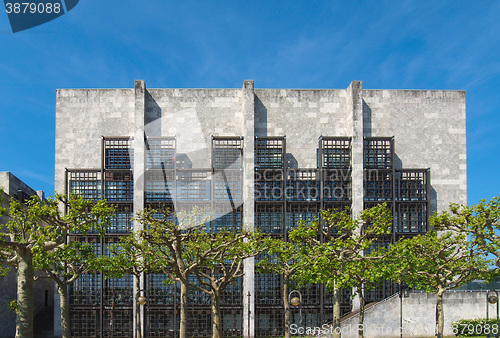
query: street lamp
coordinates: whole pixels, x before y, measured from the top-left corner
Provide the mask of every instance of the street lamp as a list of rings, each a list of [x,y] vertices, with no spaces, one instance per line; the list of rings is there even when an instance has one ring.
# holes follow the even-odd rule
[[[143,293],[147,290],[141,289],[137,291],[136,296],[136,301],[138,305],[136,309],[136,338],[140,338],[142,337],[141,330],[142,332],[141,321],[141,306],[143,306],[147,304],[147,298],[143,295],[140,294]]]
[[[289,302],[294,307],[298,306],[299,308],[299,332],[300,338],[302,335],[300,332],[302,332],[302,297],[301,293],[298,290],[294,290],[289,293],[289,298],[288,296]],[[297,296],[292,297],[293,293],[299,295]]]
[[[486,295],[487,302],[486,303],[486,324],[489,324],[489,304],[496,304],[496,308],[497,328],[499,324],[499,296],[497,291],[495,290],[489,290]],[[498,334],[494,334],[493,337],[498,337]],[[490,337],[490,333],[488,333],[487,336],[488,338]],[[488,331],[491,332],[491,331],[492,330]]]

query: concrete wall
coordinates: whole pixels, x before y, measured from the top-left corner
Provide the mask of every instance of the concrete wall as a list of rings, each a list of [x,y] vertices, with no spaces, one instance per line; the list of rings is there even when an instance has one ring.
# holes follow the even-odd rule
[[[398,90],[363,90],[364,112],[364,130],[365,136],[395,136],[395,150],[398,157],[395,167],[416,168],[431,168],[431,185],[433,189],[433,197],[432,204],[433,210],[446,210],[450,202],[461,203],[467,203],[466,156],[466,126],[465,91]]]
[[[435,329],[435,310],[436,296],[432,293],[410,293],[408,298],[402,298],[403,318],[403,337],[434,337]],[[444,313],[445,319],[444,336],[454,336],[451,325],[455,321],[462,319],[486,318],[486,292],[451,291],[444,294]],[[365,314],[365,338],[378,337],[400,337],[400,299],[398,295],[394,296],[368,309]],[[358,337],[357,330],[360,315],[356,315],[342,323],[342,338]],[[494,306],[490,305],[490,313],[497,310]],[[329,333],[325,338],[334,337]]]
[[[23,191],[26,194],[30,196],[34,195],[38,193],[10,172],[0,172],[0,188],[4,188],[3,189],[5,193],[11,196],[17,196],[19,190]]]

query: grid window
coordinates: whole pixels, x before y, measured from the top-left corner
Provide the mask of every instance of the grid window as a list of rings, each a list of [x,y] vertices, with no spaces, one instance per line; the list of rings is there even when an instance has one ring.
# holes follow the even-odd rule
[[[225,337],[242,337],[243,330],[242,329],[242,310],[238,309],[222,309],[221,312],[222,317],[223,335]]]
[[[294,228],[298,226],[298,224],[301,220],[305,221],[309,223],[318,220],[319,214],[319,206],[315,204],[289,204],[287,207],[286,219],[286,223],[287,231],[289,231]]]
[[[426,203],[398,203],[395,218],[395,222],[397,227],[396,230],[398,232],[422,233],[426,231],[427,217],[426,207]]]
[[[132,205],[129,205],[117,204],[115,213],[111,217],[111,222],[108,229],[107,228],[107,233],[115,233],[119,234],[132,232],[133,226],[133,211]]]
[[[275,274],[259,274],[255,273],[255,304],[276,304],[278,305],[283,304],[282,288],[282,284],[281,277]]]
[[[104,161],[105,169],[132,169],[133,159],[133,150],[131,146],[132,140],[128,138],[108,138],[104,140]]]
[[[174,310],[168,309],[153,309],[149,308],[147,317],[148,323],[147,327],[148,329],[148,337],[174,337],[176,331],[178,332],[179,325],[180,321],[180,316],[178,313],[174,313]],[[176,323],[174,323],[174,318],[177,318]]]
[[[284,166],[284,152],[285,138],[256,138],[255,143],[255,169],[264,169],[273,168],[282,169]]]
[[[83,198],[87,200],[99,200],[101,197],[101,185],[100,172],[83,171],[79,172],[69,172],[69,192],[80,195]]]
[[[71,305],[96,305],[100,303],[101,285],[101,276],[98,274],[94,275],[90,274],[84,274],[79,277],[74,283],[70,284],[69,291],[69,301]]]
[[[425,201],[427,198],[427,193],[426,176],[426,172],[422,171],[415,171],[406,170],[396,173],[399,175],[399,179],[396,182],[396,193],[398,200],[403,201]]]
[[[233,231],[237,231],[241,230],[242,226],[242,208],[234,209],[230,207],[232,206],[226,205],[220,206],[216,205],[215,207],[213,225],[215,233],[216,232],[222,229],[225,229]]]
[[[365,192],[364,201],[388,201],[393,199],[392,189],[393,185],[392,180],[392,173],[390,172],[378,170],[365,170],[365,176],[364,186]]]
[[[279,308],[274,308],[256,307],[255,326],[255,330],[256,336],[263,337],[269,337],[284,336],[284,322],[283,309]]]
[[[180,302],[180,298],[176,291],[177,291],[176,283],[168,283],[169,279],[167,275],[161,274],[151,274],[147,276],[147,297],[149,305],[172,305]]]
[[[104,337],[132,337],[133,327],[133,311],[130,309],[113,309],[111,310],[105,310],[104,312],[103,325]]]
[[[121,278],[109,278],[104,280],[105,284],[104,297],[104,303],[111,306],[124,305],[132,306],[133,302],[133,291],[132,287],[133,283],[133,279],[132,275],[128,275]]]
[[[183,201],[209,201],[211,196],[210,190],[211,188],[211,183],[209,175],[209,172],[186,171],[184,172],[178,172],[177,193],[177,199]]]
[[[146,141],[147,154],[147,158],[146,169],[173,169],[175,165],[176,145],[175,138],[148,138]]]
[[[318,156],[318,166],[327,169],[346,169],[350,168],[351,164],[351,138],[340,138],[320,137],[320,145],[319,154],[321,154],[321,157]]]
[[[98,336],[97,332],[98,326],[98,311],[91,309],[72,309],[70,313],[70,323],[71,333],[72,337],[91,337],[93,338]]]
[[[237,278],[224,289],[221,299],[221,303],[223,304],[230,305],[241,304],[242,302],[242,287],[241,278]]]
[[[392,139],[384,138],[366,138],[364,144],[364,164],[365,168],[370,169],[391,169],[393,165],[392,143]]]
[[[105,191],[105,198],[109,201],[133,201],[133,183],[132,176],[131,172],[106,172],[104,185]]]
[[[312,170],[299,170],[301,169],[294,170],[290,169],[287,173],[286,190],[286,196],[287,200],[296,201],[316,201],[320,199],[320,189],[319,172]]]
[[[212,326],[211,309],[206,309],[199,308],[197,309],[188,309],[189,313],[188,330],[190,337],[207,337],[211,336],[212,332]]]
[[[259,204],[255,205],[255,225],[258,230],[265,233],[278,234],[284,234],[283,215],[283,205]]]
[[[351,174],[350,170],[323,170],[323,197],[324,201],[349,201],[351,198],[351,193],[352,189],[351,182]]]
[[[254,193],[256,201],[283,201],[285,197],[283,186],[283,171],[279,170],[259,170],[255,172],[255,179],[254,183],[255,189]]]
[[[213,168],[216,169],[241,169],[242,161],[241,163],[243,142],[242,138],[218,138],[214,137],[212,141],[212,154]]]
[[[169,202],[173,200],[173,195],[175,183],[174,180],[174,172],[170,170],[169,171],[157,170],[150,170],[146,172],[146,201],[151,202]]]
[[[216,173],[212,176],[212,180],[214,185],[214,201],[240,201],[242,198],[242,172],[238,170],[239,171],[229,170],[224,170]]]

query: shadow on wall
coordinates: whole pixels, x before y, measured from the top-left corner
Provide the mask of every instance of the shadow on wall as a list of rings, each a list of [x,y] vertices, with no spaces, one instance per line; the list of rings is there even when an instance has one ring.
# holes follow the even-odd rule
[[[255,136],[258,136],[263,137],[268,136],[267,121],[268,123],[268,111],[267,109],[259,98],[255,95],[254,96],[255,131]]]

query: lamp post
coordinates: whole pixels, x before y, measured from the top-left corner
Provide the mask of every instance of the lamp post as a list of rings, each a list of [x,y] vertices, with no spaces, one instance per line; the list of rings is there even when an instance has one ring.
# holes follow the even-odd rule
[[[299,308],[299,335],[301,338],[302,334],[302,297],[301,293],[297,290],[294,290],[289,293],[289,303],[293,306],[298,306]],[[299,295],[297,296],[292,297],[293,293],[294,295],[295,293]]]
[[[138,306],[136,308],[136,338],[140,338],[142,337],[141,316],[141,307],[147,304],[147,298],[143,295],[141,295],[141,291],[143,293],[146,291],[143,289],[141,289],[137,291],[136,296],[136,302]]]
[[[399,326],[400,332],[400,338],[402,338],[403,334],[403,309],[403,297],[408,297],[408,289],[405,283],[403,283],[400,279],[399,281],[399,287],[400,307],[400,328]]]
[[[494,336],[492,337],[498,337],[499,314],[499,296],[497,291],[495,290],[490,290],[487,292],[486,299],[487,299],[486,306],[486,324],[489,324],[489,304],[496,304],[496,309],[497,329],[497,333],[492,335]],[[491,337],[490,332],[492,331],[491,329],[487,335],[488,338]]]

